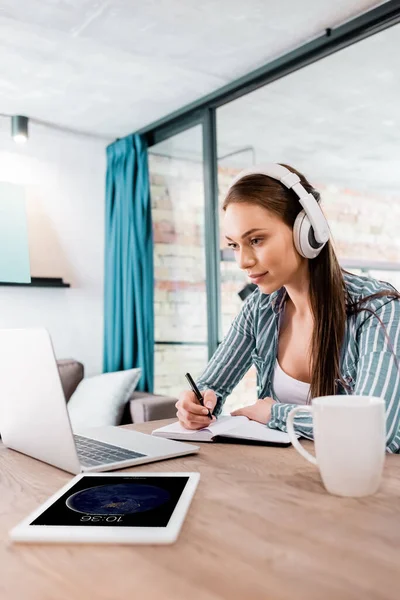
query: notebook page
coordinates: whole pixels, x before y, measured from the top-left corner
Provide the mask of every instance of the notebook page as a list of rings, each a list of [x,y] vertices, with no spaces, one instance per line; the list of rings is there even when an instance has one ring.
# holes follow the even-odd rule
[[[212,432],[213,435],[218,435],[243,426],[247,423],[249,423],[249,419],[244,416],[232,416],[229,415],[225,416],[221,416],[214,422],[210,425],[206,429]]]
[[[237,416],[233,417],[228,415],[220,417],[214,422],[210,426],[196,430],[191,430],[187,429],[180,424],[179,421],[155,430],[155,432],[161,431],[166,433],[194,436],[203,432],[214,436],[230,430],[238,426],[249,422],[248,418],[243,416]]]
[[[287,433],[279,430],[269,428],[265,425],[254,421],[248,420],[247,423],[241,423],[226,433],[231,437],[235,437],[275,443],[287,443],[291,441]]]
[[[203,428],[199,430],[190,430],[183,427],[178,421],[171,424],[154,430],[153,433],[158,431],[162,431],[167,433],[184,435],[188,435],[188,436],[197,434],[200,432],[206,432],[211,434],[211,430],[208,428]]]

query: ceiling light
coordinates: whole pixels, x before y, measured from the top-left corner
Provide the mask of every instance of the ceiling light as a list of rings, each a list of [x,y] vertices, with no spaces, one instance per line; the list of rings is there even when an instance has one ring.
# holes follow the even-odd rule
[[[26,142],[28,138],[28,118],[24,116],[16,115],[12,115],[11,120],[12,136],[15,142],[20,144]]]

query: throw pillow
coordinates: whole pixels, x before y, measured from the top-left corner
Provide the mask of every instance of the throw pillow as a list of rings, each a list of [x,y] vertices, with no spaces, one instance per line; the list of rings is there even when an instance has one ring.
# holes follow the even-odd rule
[[[96,376],[84,378],[79,384],[69,401],[67,406],[73,432],[90,427],[97,427],[113,425],[119,425],[123,414],[124,407],[137,385],[141,375],[141,368],[135,368],[122,371],[107,373]]]

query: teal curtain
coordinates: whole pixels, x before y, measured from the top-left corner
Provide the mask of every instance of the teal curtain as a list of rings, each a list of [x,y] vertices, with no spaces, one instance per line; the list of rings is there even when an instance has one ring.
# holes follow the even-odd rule
[[[139,390],[152,392],[154,379],[154,317],[153,294],[154,287],[153,266],[153,243],[147,149],[145,142],[139,135],[135,134],[119,140],[107,147],[105,254],[104,359],[104,371],[108,372],[138,367],[142,367],[142,376],[138,386]]]

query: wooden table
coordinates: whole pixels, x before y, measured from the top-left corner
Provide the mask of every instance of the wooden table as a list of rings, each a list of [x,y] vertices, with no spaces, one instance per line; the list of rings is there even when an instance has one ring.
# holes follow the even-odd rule
[[[297,600],[398,599],[400,591],[400,456],[388,455],[381,489],[375,496],[359,499],[346,499],[329,495],[322,486],[318,472],[291,448],[271,448],[259,446],[202,444],[200,454],[134,467],[131,471],[200,471],[201,479],[177,542],[170,546],[31,545],[11,543],[7,537],[10,529],[70,480],[70,474],[0,446],[0,522],[1,538],[0,571],[0,600],[56,600],[60,599],[135,600],[216,600],[221,598],[255,600]],[[146,433],[170,421],[160,421],[133,427]],[[306,448],[313,444],[305,441]]]

